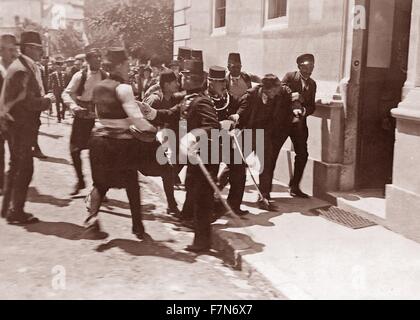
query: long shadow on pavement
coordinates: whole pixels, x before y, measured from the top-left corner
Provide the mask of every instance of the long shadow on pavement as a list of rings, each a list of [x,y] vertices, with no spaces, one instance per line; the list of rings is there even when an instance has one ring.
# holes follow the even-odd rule
[[[319,207],[320,203],[316,200],[309,200],[280,197],[276,193],[282,195],[287,192],[287,188],[279,185],[273,185],[273,195],[274,203],[278,209],[276,212],[271,212],[263,211],[257,214],[250,214],[240,219],[238,223],[234,223],[233,219],[225,218],[229,221],[225,224],[217,223],[213,224],[213,229],[236,251],[240,252],[242,256],[262,252],[265,246],[264,244],[255,242],[252,238],[252,231],[244,229],[239,232],[233,232],[232,230],[255,226],[270,227],[276,226],[271,220],[282,215],[295,213],[304,215],[310,217],[318,217],[311,210],[316,207]],[[255,187],[249,185],[246,189],[246,193],[251,194],[256,194]],[[258,204],[255,202],[248,202],[244,201],[243,204],[253,208],[258,208]]]
[[[55,236],[63,239],[76,241],[81,240],[101,240],[106,239],[109,235],[104,232],[97,232],[96,234],[86,233],[86,229],[81,226],[69,223],[63,222],[45,222],[41,221],[35,224],[24,226],[24,229],[31,233],[36,233],[48,236]]]
[[[104,252],[113,248],[119,248],[123,250],[127,253],[134,256],[154,256],[159,257],[191,263],[193,263],[196,261],[195,257],[189,254],[177,252],[170,248],[150,238],[146,240],[141,242],[137,241],[122,239],[115,239],[108,242],[108,243],[99,245],[96,251],[100,252]]]
[[[70,199],[60,199],[50,195],[46,195],[40,194],[36,188],[32,187],[30,187],[28,191],[28,195],[27,200],[32,203],[49,204],[61,208],[70,206],[70,203],[73,201]]]

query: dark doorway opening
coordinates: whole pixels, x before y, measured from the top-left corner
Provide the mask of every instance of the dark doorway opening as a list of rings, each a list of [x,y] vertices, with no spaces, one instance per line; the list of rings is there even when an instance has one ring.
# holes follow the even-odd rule
[[[412,0],[368,0],[367,5],[367,35],[365,39],[362,70],[358,124],[358,141],[356,179],[356,189],[384,189],[386,184],[392,183],[392,177],[395,134],[395,121],[391,115],[391,109],[396,108],[401,101],[402,89],[407,78],[407,71],[412,4]]]

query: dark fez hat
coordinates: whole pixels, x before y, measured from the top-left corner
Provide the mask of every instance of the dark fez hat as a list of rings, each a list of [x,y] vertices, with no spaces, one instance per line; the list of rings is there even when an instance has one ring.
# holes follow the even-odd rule
[[[203,51],[201,50],[192,50],[191,53],[191,58],[192,60],[203,61]]]
[[[222,67],[217,66],[213,66],[209,68],[208,80],[225,80],[226,78],[226,69]]]
[[[274,87],[282,85],[281,84],[281,82],[277,76],[273,74],[266,74],[262,79],[262,84],[265,89],[270,89]]]
[[[26,31],[21,33],[21,40],[20,42],[21,46],[24,45],[32,45],[42,47],[42,41],[41,36],[38,32],[32,31]]]
[[[192,60],[186,60],[184,63],[184,71],[183,69],[182,73],[188,73],[192,75],[202,76],[204,75],[203,68],[203,63],[202,61]]]
[[[159,79],[159,80],[162,86],[164,83],[168,83],[173,81],[177,81],[178,79],[175,74],[172,70],[166,70],[162,72],[161,73]]]
[[[242,64],[241,62],[241,58],[240,53],[230,53],[228,57],[228,64]]]
[[[7,43],[17,45],[19,44],[15,36],[11,34],[2,34],[0,38],[0,44],[5,44]]]
[[[302,54],[304,55],[300,55],[297,59],[297,64],[299,65],[311,63],[315,63],[315,58],[313,54]]]
[[[111,47],[113,48],[109,48],[106,54],[105,61],[111,64],[116,65],[123,63],[123,62],[128,60],[128,56],[125,49],[121,47]]]
[[[192,49],[187,47],[179,47],[178,50],[178,54],[177,59],[180,60],[190,60],[191,58],[192,53]]]

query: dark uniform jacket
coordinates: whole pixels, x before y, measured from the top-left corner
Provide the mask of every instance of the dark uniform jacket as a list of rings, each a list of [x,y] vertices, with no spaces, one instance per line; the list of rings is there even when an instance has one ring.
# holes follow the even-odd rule
[[[262,97],[262,86],[260,85],[248,90],[246,94],[239,100],[239,106],[237,114],[240,116],[239,125],[241,128],[260,129],[270,130],[282,127],[291,121],[294,116],[290,107],[290,95],[283,87],[278,96],[267,104],[264,104]]]
[[[51,73],[49,77],[49,86],[50,90],[56,97],[60,97],[61,100],[61,95],[64,90],[67,86],[66,81],[66,73],[63,71],[56,71],[52,73]]]
[[[282,81],[284,86],[290,89],[291,92],[296,92],[300,93],[303,97],[303,101],[302,106],[306,109],[306,113],[305,117],[312,115],[315,111],[315,100],[317,88],[316,82],[311,78],[306,81],[308,89],[304,90],[302,82],[302,78],[300,72],[296,71],[297,72],[291,72],[286,74]]]

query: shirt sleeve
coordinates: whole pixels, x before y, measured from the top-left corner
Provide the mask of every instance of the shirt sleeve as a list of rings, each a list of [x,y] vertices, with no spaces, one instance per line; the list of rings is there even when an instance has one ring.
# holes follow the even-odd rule
[[[64,104],[68,105],[71,110],[78,106],[76,102],[77,98],[77,91],[80,85],[82,76],[82,72],[78,72],[73,75],[73,76],[70,82],[63,92],[62,97]]]

